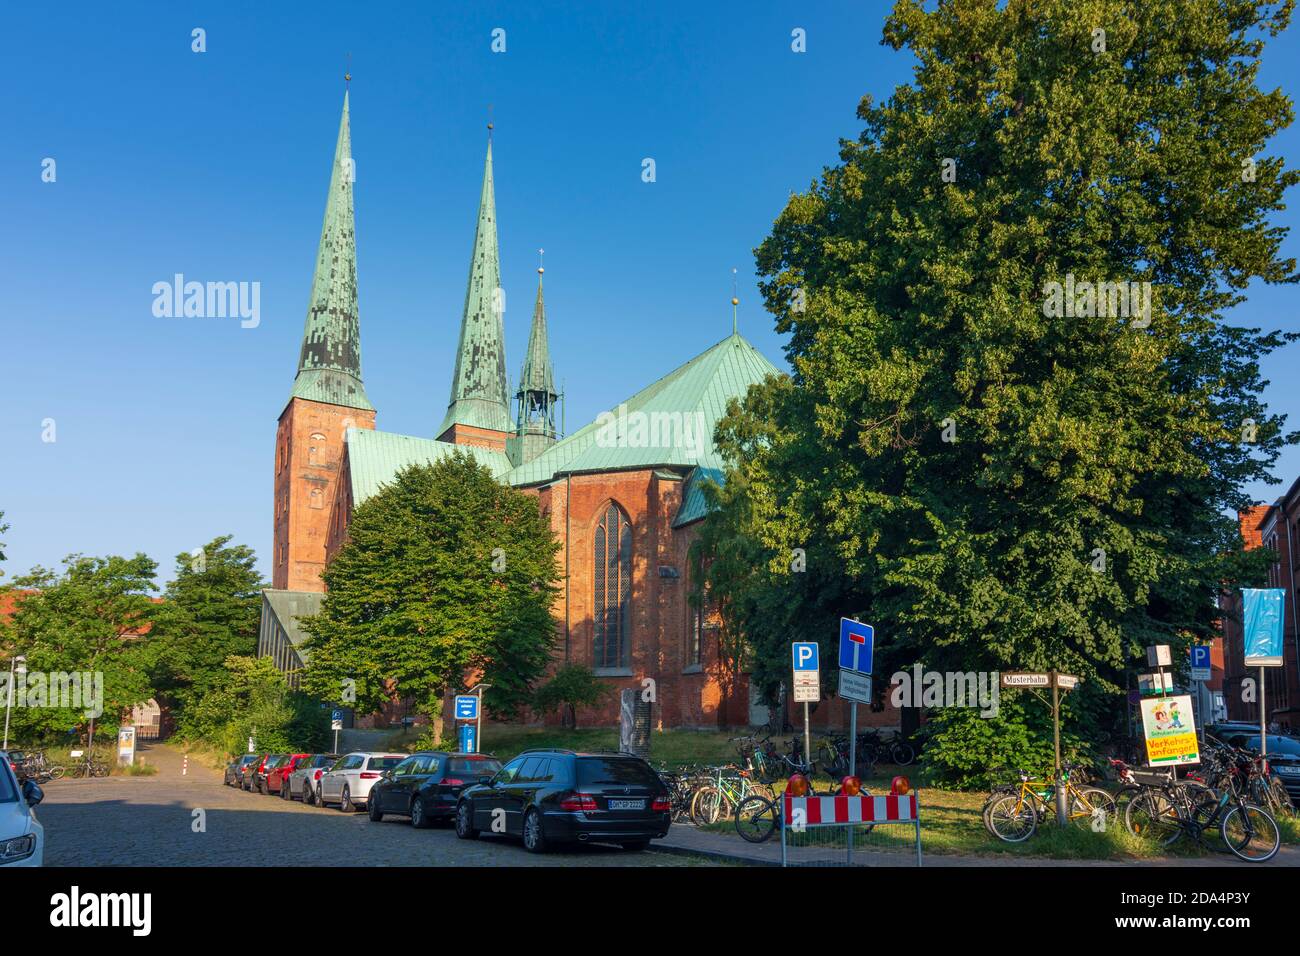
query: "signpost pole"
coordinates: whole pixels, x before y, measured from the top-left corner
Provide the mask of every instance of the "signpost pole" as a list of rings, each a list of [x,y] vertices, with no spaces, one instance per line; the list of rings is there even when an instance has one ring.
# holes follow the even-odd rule
[[[1054,668],[1050,673],[1052,688],[1052,704],[1054,739],[1054,752],[1056,787],[1056,812],[1058,825],[1064,827],[1068,824],[1060,745],[1060,697],[1057,672]]]
[[[857,709],[858,705],[856,701],[852,701],[850,705],[850,740],[849,773],[850,777],[856,777],[856,748],[857,726]],[[851,827],[848,832],[848,863],[852,865],[854,842],[854,831]]]
[[[333,752],[338,754],[339,742],[339,731],[336,729],[334,732],[334,747]]]
[[[803,702],[804,719],[804,732],[805,742],[804,761],[805,765],[811,764],[811,754],[809,712],[809,705],[807,701]]]
[[[1261,741],[1260,745],[1261,757],[1267,757],[1266,711],[1266,692],[1265,669],[1262,665],[1259,669],[1259,696],[1260,730]]]

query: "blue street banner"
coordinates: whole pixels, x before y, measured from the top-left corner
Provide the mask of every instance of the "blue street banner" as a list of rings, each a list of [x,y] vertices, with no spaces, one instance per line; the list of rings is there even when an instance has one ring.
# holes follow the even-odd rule
[[[1285,593],[1284,589],[1242,589],[1243,603],[1243,630],[1244,662],[1247,667],[1270,666],[1283,666],[1283,610]]]

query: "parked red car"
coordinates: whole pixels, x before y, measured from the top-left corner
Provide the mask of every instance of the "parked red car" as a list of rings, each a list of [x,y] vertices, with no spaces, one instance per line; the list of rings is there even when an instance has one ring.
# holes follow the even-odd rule
[[[300,761],[313,755],[306,753],[291,754],[266,770],[264,793],[273,794],[279,794],[284,783]]]

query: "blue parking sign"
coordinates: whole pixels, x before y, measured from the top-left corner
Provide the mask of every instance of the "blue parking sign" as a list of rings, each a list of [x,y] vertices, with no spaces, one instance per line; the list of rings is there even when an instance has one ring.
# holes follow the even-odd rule
[[[816,642],[796,642],[792,644],[793,671],[811,671],[815,672],[819,670],[818,654],[819,646]]]
[[[874,642],[874,626],[847,618],[842,618],[840,628],[839,655],[839,665],[841,669],[866,674],[872,674]]]
[[[454,709],[455,718],[459,720],[477,720],[479,700],[478,695],[460,695],[455,698]]]

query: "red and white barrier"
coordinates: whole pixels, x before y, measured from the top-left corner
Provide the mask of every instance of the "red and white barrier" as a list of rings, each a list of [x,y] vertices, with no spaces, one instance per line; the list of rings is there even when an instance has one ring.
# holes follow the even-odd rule
[[[867,795],[793,796],[787,793],[782,796],[781,844],[783,865],[854,865],[855,835],[862,832],[856,827],[900,824],[913,828],[917,866],[922,862],[919,798],[915,792],[877,796]],[[804,835],[815,828],[823,838],[810,841]],[[845,831],[837,836],[833,831],[837,826]],[[860,845],[859,853],[868,847]]]
[[[865,823],[909,822],[918,819],[918,808],[915,794],[878,796],[830,796],[794,797],[787,794],[784,798],[784,820],[786,825],[793,825],[798,813],[801,824],[807,826]]]

